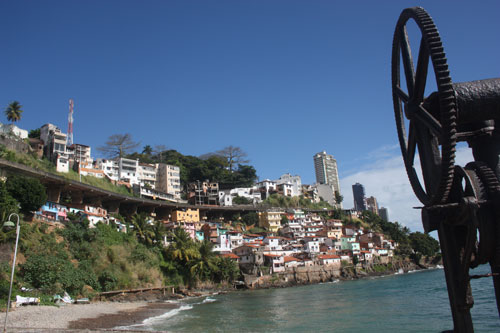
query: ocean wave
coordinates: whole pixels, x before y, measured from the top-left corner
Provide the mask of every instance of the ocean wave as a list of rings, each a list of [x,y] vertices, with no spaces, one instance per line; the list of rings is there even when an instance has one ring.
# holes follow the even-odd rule
[[[127,326],[121,326],[113,328],[115,330],[128,330],[139,327],[145,326],[149,326],[168,318],[170,318],[178,314],[182,311],[189,310],[193,308],[193,305],[183,304],[178,308],[172,309],[158,316],[151,317],[146,319],[141,323]]]
[[[206,298],[200,303],[199,304],[211,303],[216,301],[216,299],[209,297]]]
[[[180,303],[179,300],[166,300],[163,302],[171,304],[176,304]]]
[[[168,318],[170,318],[176,315],[182,311],[189,310],[193,308],[193,306],[188,304],[184,304],[178,308],[170,310],[165,313],[161,315],[145,319],[142,323],[141,325],[150,325]]]

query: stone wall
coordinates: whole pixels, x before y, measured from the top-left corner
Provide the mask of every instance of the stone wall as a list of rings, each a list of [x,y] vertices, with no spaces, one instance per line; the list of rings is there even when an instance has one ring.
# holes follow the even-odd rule
[[[397,260],[389,259],[389,263],[384,263],[378,262],[376,263],[352,265],[343,267],[315,265],[307,267],[300,267],[288,268],[285,272],[268,275],[257,267],[254,267],[253,272],[257,272],[257,274],[243,274],[246,286],[251,289],[259,288],[280,287],[285,287],[297,285],[313,284],[338,280],[348,280],[357,279],[369,276],[389,275],[398,272],[406,272],[435,266],[435,262],[431,265],[418,265],[408,259],[401,259]]]
[[[29,145],[22,140],[15,137],[12,138],[7,135],[3,134],[0,134],[0,145],[3,145],[7,147],[7,149],[19,152],[25,153],[29,153],[31,150]]]
[[[323,282],[333,281],[341,277],[341,270],[336,267],[334,268],[327,266],[316,265],[314,266],[289,268],[287,271],[270,275],[265,275],[258,277],[250,275],[245,277],[245,281],[248,288],[282,287],[296,285],[311,284]]]

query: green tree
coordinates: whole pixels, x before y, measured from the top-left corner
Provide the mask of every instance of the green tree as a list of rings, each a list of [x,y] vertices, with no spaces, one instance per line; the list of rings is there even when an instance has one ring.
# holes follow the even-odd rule
[[[343,201],[344,197],[341,195],[339,191],[335,191],[335,202],[340,205]]]
[[[151,155],[153,151],[153,148],[149,145],[145,145],[147,146],[144,146],[142,153],[142,154]]]
[[[18,121],[21,120],[22,114],[23,113],[22,106],[18,101],[12,101],[7,107],[4,112],[7,118],[7,120],[12,122],[13,123]]]
[[[146,213],[141,213],[139,214],[135,214],[132,218],[133,233],[137,236],[138,241],[146,245],[150,246],[154,243],[155,237],[155,230],[150,222]]]
[[[409,235],[410,244],[414,251],[422,254],[426,256],[432,256],[439,252],[440,249],[439,242],[435,239],[427,234],[419,232],[414,232]]]
[[[245,205],[252,204],[252,201],[250,199],[243,197],[237,196],[233,198],[232,202],[236,205]]]
[[[215,262],[215,254],[213,251],[214,244],[208,240],[205,240],[198,246],[199,256],[190,262],[192,262],[190,269],[191,277],[193,281],[198,280],[202,281],[210,279],[213,274],[217,269]]]
[[[10,194],[7,189],[7,187],[5,183],[1,181],[0,182],[0,217],[1,221],[6,221],[8,217],[11,213],[17,213],[18,211],[18,204],[19,204]]]
[[[286,215],[282,215],[281,218],[281,225],[285,225],[288,224],[289,221],[287,216]]]
[[[236,280],[239,276],[240,272],[238,264],[233,261],[232,259],[224,257],[217,257],[216,262],[217,270],[215,276],[216,282],[224,282],[222,281],[232,282]]]
[[[190,237],[188,233],[181,228],[175,228],[172,237],[172,241],[169,246],[168,251],[169,255],[172,259],[185,264],[192,260],[197,258],[200,256],[199,252],[194,243]]]
[[[39,139],[40,137],[40,135],[41,131],[39,127],[38,129],[34,129],[30,130],[29,134],[28,135],[29,138],[35,138]]]
[[[257,213],[255,212],[249,212],[242,216],[241,220],[247,225],[258,225],[259,221],[259,218]]]
[[[154,235],[154,239],[155,243],[160,244],[162,244],[163,241],[165,236],[166,236],[167,232],[165,224],[161,221],[159,220],[157,220],[153,223],[152,228]]]
[[[10,176],[7,180],[6,187],[11,196],[19,202],[20,206],[20,211],[24,214],[30,216],[33,212],[38,210],[47,200],[46,188],[42,185],[38,179],[30,178],[19,176]]]

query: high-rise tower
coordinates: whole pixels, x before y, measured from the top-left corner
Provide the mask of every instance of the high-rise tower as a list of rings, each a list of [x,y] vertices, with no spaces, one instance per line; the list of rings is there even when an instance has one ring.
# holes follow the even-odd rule
[[[364,186],[359,183],[355,183],[357,184],[352,185],[353,196],[354,202],[354,209],[357,211],[363,211],[367,210]]]
[[[325,151],[313,155],[316,177],[316,182],[319,184],[326,184],[334,186],[334,191],[340,193],[340,189],[338,173],[337,162],[333,156],[326,153]]]

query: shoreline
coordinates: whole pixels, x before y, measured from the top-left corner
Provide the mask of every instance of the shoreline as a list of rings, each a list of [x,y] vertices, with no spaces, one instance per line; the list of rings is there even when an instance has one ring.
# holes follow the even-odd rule
[[[41,305],[23,306],[9,311],[7,327],[18,329],[68,329],[71,323],[79,320],[89,323],[98,317],[113,316],[119,314],[133,313],[137,310],[147,305],[147,302],[126,302],[122,303],[108,302],[99,302],[87,304],[70,304],[58,307],[58,306]]]
[[[130,328],[131,330],[135,327],[140,328],[143,324],[145,320],[159,316],[160,316],[172,310],[179,308],[179,304],[158,301],[156,302],[151,302],[144,305],[141,305],[134,309],[130,309],[111,314],[102,314],[96,317],[86,318],[80,318],[69,322],[67,328],[72,329],[117,329]]]
[[[16,308],[9,314],[8,327],[12,329],[37,329],[50,331],[51,329],[96,330],[108,330],[141,331],[146,320],[162,316],[173,310],[180,308],[182,300],[200,297],[207,297],[231,291],[245,291],[240,289],[228,290],[195,290],[191,292],[197,296],[190,296],[180,299],[171,299],[173,303],[163,298],[145,300],[99,302],[87,304],[71,304],[59,307],[55,306],[27,306]],[[387,272],[363,275],[352,278],[338,277],[338,282],[385,276],[400,275],[440,268],[442,267],[437,265],[401,273],[395,272]],[[274,288],[284,288],[318,284],[332,281],[326,281],[315,283],[288,284],[261,286],[256,288],[246,289],[246,291]]]

